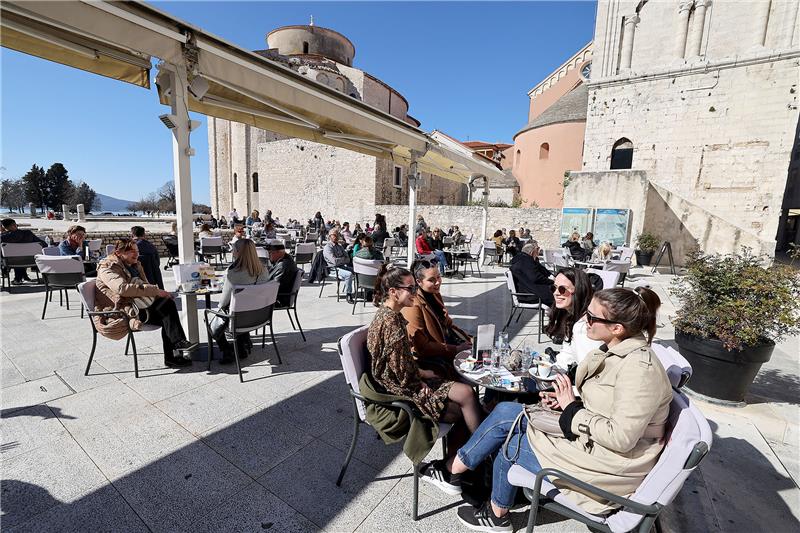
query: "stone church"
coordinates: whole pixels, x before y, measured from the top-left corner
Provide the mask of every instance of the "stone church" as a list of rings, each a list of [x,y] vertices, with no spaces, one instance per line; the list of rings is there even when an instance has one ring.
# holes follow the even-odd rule
[[[404,204],[408,201],[407,168],[389,160],[282,135],[231,121],[209,117],[208,124],[211,201],[214,213],[227,214],[234,206],[242,214],[258,208],[263,214],[268,208],[283,221],[290,217],[306,220],[319,210],[327,218],[339,218],[355,212],[374,214],[373,205]],[[421,124],[408,113],[409,103],[398,91],[372,75],[353,66],[355,47],[343,34],[316,25],[308,25],[288,26],[275,29],[266,36],[268,49],[255,52],[271,60],[279,62],[318,82],[329,86],[415,126]],[[467,186],[423,173],[423,184],[417,188],[417,203],[422,204],[462,205],[467,199]]]
[[[631,209],[632,241],[640,231],[649,231],[670,242],[678,262],[696,240],[708,252],[735,252],[745,246],[770,255],[785,248],[789,242],[800,242],[800,203],[798,97],[800,78],[800,24],[797,0],[673,0],[600,0],[597,8],[581,172],[572,172],[564,194],[564,206]]]

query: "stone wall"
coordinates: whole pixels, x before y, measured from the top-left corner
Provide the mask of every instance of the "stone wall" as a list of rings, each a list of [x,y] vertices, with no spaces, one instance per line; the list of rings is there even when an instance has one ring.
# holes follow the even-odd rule
[[[706,9],[704,23],[694,9],[691,13],[684,52],[678,45],[679,2],[650,2],[645,4],[632,0],[604,0],[599,3],[595,33],[595,47],[584,144],[583,171],[603,172],[609,169],[613,143],[625,137],[634,144],[633,169],[645,172],[649,182],[671,197],[664,204],[681,209],[665,218],[676,220],[709,251],[736,252],[740,242],[756,243],[756,249],[773,250],[798,118],[798,70],[800,66],[796,1],[752,2],[714,2]],[[624,24],[625,32],[634,29],[631,68],[624,67],[626,51],[620,50],[622,19],[632,20],[636,6],[641,6],[638,24]],[[729,238],[709,238],[710,226],[730,228]]]

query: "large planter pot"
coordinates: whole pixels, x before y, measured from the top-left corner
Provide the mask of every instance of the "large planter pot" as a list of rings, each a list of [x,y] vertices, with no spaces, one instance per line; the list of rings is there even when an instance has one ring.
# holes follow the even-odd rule
[[[711,398],[732,402],[743,402],[749,388],[764,362],[769,361],[775,346],[774,342],[767,341],[755,346],[746,347],[741,350],[728,350],[724,348],[721,341],[714,339],[701,338],[676,331],[675,340],[681,353],[692,366],[693,374],[687,385],[690,390]]]
[[[649,266],[651,261],[654,254],[653,252],[644,252],[636,249],[635,253],[637,264],[640,266]]]

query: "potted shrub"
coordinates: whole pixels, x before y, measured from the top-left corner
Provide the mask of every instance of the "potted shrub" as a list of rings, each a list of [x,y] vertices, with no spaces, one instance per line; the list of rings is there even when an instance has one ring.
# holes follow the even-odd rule
[[[636,247],[635,252],[637,264],[641,266],[649,266],[653,255],[661,244],[660,238],[650,233],[644,232],[639,234],[636,240]]]
[[[700,251],[691,252],[687,258],[687,274],[675,280],[670,290],[679,299],[681,306],[674,317],[675,339],[681,353],[693,366],[693,375],[688,386],[693,391],[715,399],[738,403],[743,401],[762,364],[770,359],[775,343],[786,337],[800,332],[800,273],[788,266],[773,263],[770,257],[753,255],[745,247],[742,254],[707,255]]]

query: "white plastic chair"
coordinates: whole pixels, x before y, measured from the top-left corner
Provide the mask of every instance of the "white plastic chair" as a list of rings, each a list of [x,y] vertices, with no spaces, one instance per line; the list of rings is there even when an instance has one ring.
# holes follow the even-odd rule
[[[60,250],[58,246],[51,245],[43,248],[41,250],[42,255],[51,256],[60,256]]]
[[[653,342],[651,347],[655,353],[665,370],[673,388],[680,389],[688,382],[692,375],[693,371],[690,363],[676,350],[672,347]]]
[[[316,244],[312,242],[308,243],[300,243],[298,242],[296,246],[294,256],[295,264],[299,266],[303,264],[311,264],[313,260],[316,249]]]
[[[590,268],[585,272],[595,274],[599,276],[603,281],[603,289],[608,289],[615,288],[619,282],[620,276],[621,276],[620,272],[607,270],[602,270],[595,268]]]
[[[224,261],[225,248],[223,238],[221,237],[200,237],[199,255],[203,257],[216,257],[218,266],[220,266]]]
[[[353,400],[354,411],[353,416],[354,424],[353,437],[347,454],[336,482],[336,486],[341,486],[342,481],[354,453],[361,424],[368,424],[366,417],[366,404],[383,405],[388,408],[401,410],[405,411],[410,419],[419,417],[417,409],[409,402],[394,402],[386,404],[369,400],[361,394],[359,383],[360,378],[366,371],[369,359],[369,353],[366,346],[368,326],[363,326],[343,336],[338,343],[338,350],[343,369],[345,379],[350,389],[350,394]],[[413,490],[412,517],[414,521],[418,520],[419,464],[413,464]],[[444,451],[446,451],[446,437],[451,427],[450,424],[440,423],[438,436],[443,442]]]
[[[604,265],[603,270],[607,271],[618,272],[620,275],[620,284],[624,287],[625,279],[630,269],[631,265],[630,261],[616,260],[608,260]]]

